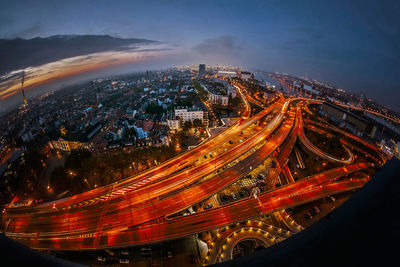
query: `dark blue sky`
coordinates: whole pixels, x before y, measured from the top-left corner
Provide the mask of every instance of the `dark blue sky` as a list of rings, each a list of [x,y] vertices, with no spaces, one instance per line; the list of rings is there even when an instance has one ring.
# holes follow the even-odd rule
[[[109,34],[113,36],[143,38],[166,42],[177,47],[177,53],[169,57],[171,64],[203,62],[207,64],[236,64],[241,66],[289,73],[330,82],[346,90],[356,92],[365,92],[367,96],[389,105],[400,111],[400,88],[398,79],[400,75],[400,1],[287,1],[283,0],[247,1],[224,0],[204,1],[99,1],[14,1],[1,0],[0,17],[0,38],[12,38],[16,37],[29,38],[39,36],[43,37],[60,34]]]

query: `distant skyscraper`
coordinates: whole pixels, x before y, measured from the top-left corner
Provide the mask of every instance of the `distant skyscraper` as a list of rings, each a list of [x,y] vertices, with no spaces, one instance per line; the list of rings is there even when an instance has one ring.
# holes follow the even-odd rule
[[[204,75],[205,74],[206,66],[205,64],[199,64],[199,75]]]

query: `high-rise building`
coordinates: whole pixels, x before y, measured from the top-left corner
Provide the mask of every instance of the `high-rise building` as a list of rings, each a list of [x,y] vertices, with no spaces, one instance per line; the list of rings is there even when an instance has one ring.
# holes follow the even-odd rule
[[[204,75],[205,74],[206,66],[205,64],[199,64],[199,75]]]

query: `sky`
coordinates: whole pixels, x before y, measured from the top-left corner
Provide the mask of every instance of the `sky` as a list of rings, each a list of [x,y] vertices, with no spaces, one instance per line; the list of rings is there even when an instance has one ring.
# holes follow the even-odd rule
[[[108,1],[104,0],[88,1],[37,1],[0,0],[0,38],[22,38],[45,37],[62,34],[105,34],[125,38],[143,38],[163,42],[171,48],[168,53],[153,55],[150,66],[157,66],[154,57],[159,57],[159,66],[196,63],[236,65],[245,68],[282,72],[315,79],[330,83],[351,92],[361,93],[400,112],[400,88],[398,79],[400,72],[400,1],[371,0],[355,1],[282,0],[246,1],[225,0],[199,1],[184,0]],[[141,59],[141,67],[146,66]],[[85,64],[96,64],[91,61]]]

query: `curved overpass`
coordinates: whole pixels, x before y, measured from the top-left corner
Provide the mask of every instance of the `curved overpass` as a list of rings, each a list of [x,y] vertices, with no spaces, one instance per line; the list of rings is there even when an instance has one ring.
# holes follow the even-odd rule
[[[344,136],[357,142],[371,150],[375,152],[380,158],[380,162],[378,163],[382,164],[387,161],[387,157],[379,148],[372,144],[368,142],[367,142],[361,138],[329,124],[323,124],[319,122],[308,121],[306,122],[313,125],[324,129],[328,129],[334,132],[342,134]]]
[[[304,132],[304,128],[302,128],[299,132],[299,138],[300,140],[305,146],[309,151],[318,156],[331,162],[345,164],[350,164],[354,162],[354,154],[345,146],[343,146],[346,151],[348,155],[347,159],[335,157],[323,151],[319,148],[313,144],[311,142],[307,137]]]

